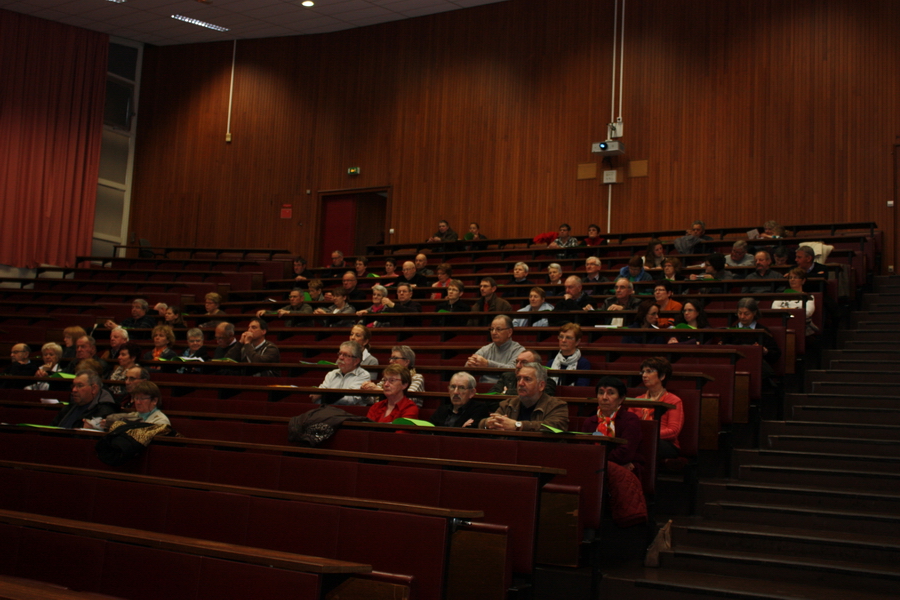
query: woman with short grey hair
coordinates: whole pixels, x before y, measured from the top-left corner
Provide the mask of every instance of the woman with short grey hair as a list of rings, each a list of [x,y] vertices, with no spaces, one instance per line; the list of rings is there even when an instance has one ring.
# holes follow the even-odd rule
[[[421,374],[417,374],[415,370],[415,353],[408,345],[397,345],[392,348],[389,360],[390,364],[403,366],[408,369],[411,377],[411,382],[406,391],[413,392],[424,391],[424,378]],[[362,385],[362,389],[367,389],[372,390],[377,389],[382,390],[382,383],[368,382]],[[411,400],[421,407],[422,401],[421,397],[412,397]],[[374,402],[378,398],[369,398],[370,402]]]

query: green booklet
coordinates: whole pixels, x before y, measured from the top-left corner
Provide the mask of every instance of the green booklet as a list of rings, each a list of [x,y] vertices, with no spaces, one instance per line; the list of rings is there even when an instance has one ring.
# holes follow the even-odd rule
[[[398,418],[393,420],[391,424],[400,425],[412,425],[426,427],[434,427],[434,425],[430,422],[418,419],[404,418]]]

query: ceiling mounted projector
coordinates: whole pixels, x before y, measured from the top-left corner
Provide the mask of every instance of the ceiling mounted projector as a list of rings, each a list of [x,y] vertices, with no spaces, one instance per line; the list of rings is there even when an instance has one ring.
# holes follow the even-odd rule
[[[601,142],[592,144],[592,153],[600,154],[602,156],[617,156],[625,153],[625,148],[624,143],[616,140],[608,140]]]

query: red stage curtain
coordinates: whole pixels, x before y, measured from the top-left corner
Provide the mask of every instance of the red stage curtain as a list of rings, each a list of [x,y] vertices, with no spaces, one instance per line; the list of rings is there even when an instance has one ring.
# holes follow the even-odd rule
[[[74,265],[76,254],[90,254],[102,133],[109,37],[103,34],[6,11],[0,9],[0,263],[18,267],[32,267],[44,263],[66,266]]]

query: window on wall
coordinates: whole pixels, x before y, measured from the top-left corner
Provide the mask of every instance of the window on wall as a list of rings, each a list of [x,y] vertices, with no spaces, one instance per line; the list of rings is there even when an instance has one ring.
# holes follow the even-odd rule
[[[133,157],[142,48],[140,43],[123,40],[114,40],[110,42],[104,115],[104,122],[95,215],[92,256],[112,256],[116,245],[125,244],[128,240],[127,228],[130,204]]]

